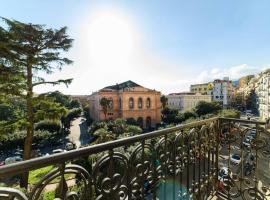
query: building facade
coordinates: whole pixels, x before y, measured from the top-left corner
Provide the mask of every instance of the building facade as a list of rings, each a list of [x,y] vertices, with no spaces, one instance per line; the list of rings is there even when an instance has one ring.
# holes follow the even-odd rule
[[[89,100],[90,114],[94,121],[100,121],[105,120],[105,118],[114,120],[118,118],[122,118],[126,119],[130,118],[134,118],[143,129],[149,129],[156,126],[156,124],[161,122],[161,104],[160,99],[161,93],[155,90],[149,89],[139,85],[131,81],[125,81],[127,82],[106,87],[90,95]],[[101,97],[107,98],[110,102],[107,114],[106,117],[100,104]]]
[[[266,120],[270,118],[270,88],[269,90],[270,82],[270,70],[267,70],[259,74],[258,75],[256,81],[255,88],[256,98],[257,96],[258,109],[259,115],[262,120]]]
[[[210,83],[196,84],[191,85],[190,88],[190,92],[196,93],[200,93],[206,95],[204,94],[211,95],[212,93],[212,88],[213,86],[211,82]]]
[[[213,101],[220,102],[220,103],[223,107],[224,108],[228,108],[230,105],[233,93],[233,88],[232,81],[230,81],[228,77],[224,77],[224,79],[223,80],[219,79],[214,80],[213,84],[212,97]]]
[[[200,93],[184,92],[182,93],[174,93],[167,95],[168,103],[168,107],[173,109],[177,109],[183,111],[191,110],[201,101],[211,102],[212,100],[212,99],[211,95],[204,95]]]

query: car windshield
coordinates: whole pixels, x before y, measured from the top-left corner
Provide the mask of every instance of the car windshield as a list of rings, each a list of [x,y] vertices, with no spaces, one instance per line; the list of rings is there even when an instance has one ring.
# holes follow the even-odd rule
[[[240,160],[240,156],[236,154],[235,153],[232,157],[233,159]]]

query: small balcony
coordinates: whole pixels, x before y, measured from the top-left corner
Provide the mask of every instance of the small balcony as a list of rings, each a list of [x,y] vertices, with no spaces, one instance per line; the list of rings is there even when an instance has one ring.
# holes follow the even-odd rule
[[[19,180],[23,173],[49,166],[54,166],[53,170],[43,176],[34,184],[29,184],[28,189],[22,189],[17,186],[0,187],[0,199],[18,199],[22,200],[49,199],[45,194],[48,190],[54,199],[70,200],[79,199],[111,199],[116,200],[121,199],[178,199],[200,199],[270,199],[269,189],[270,177],[269,163],[270,155],[269,136],[263,122],[224,118],[213,118],[200,121],[122,139],[53,155],[25,161],[0,167],[0,179],[5,181],[15,177]],[[253,141],[247,142],[248,137],[251,141],[251,136]],[[72,174],[71,182],[68,176]]]

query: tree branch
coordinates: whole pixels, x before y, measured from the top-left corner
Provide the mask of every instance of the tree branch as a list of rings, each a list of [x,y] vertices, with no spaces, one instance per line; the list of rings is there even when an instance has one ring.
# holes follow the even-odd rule
[[[33,83],[33,87],[38,86],[36,85],[48,84],[52,84],[54,87],[54,85],[58,85],[62,83],[63,83],[67,86],[71,83],[73,79],[69,79],[61,80],[62,79],[55,81],[44,81]]]

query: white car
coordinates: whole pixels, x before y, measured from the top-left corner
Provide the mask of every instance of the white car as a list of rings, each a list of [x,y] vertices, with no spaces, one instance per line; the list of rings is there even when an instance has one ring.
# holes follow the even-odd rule
[[[76,145],[70,142],[66,144],[66,150],[69,150],[67,151],[71,150],[76,149]]]
[[[14,163],[19,162],[23,160],[20,156],[16,156],[12,157],[9,157],[5,159],[5,165]]]
[[[227,185],[225,184],[230,180],[228,179],[232,178],[232,173],[227,167],[223,167],[219,170],[218,175],[218,181],[223,182],[223,185]]]
[[[52,151],[53,154],[65,152],[67,150],[60,149],[56,149]]]
[[[230,160],[233,164],[238,165],[240,164],[241,160],[241,158],[239,154],[233,154],[230,156]]]

